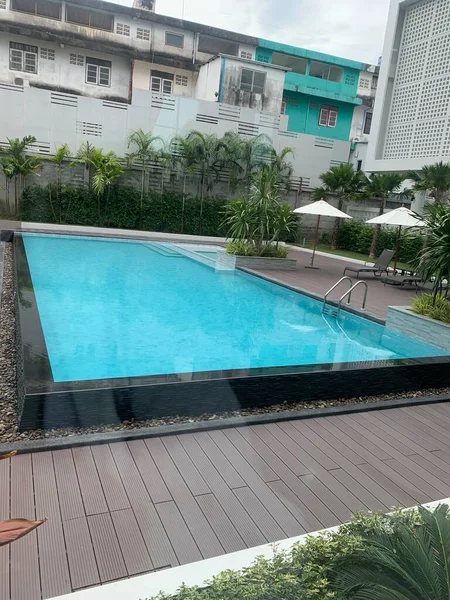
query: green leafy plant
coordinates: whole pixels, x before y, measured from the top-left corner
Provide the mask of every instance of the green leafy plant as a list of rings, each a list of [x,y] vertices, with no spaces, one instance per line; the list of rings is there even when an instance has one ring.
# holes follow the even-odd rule
[[[431,294],[420,294],[422,295],[415,297],[412,303],[411,310],[416,313],[450,324],[450,303],[444,295],[439,294],[435,297]]]
[[[428,192],[435,200],[438,203],[448,202],[450,187],[450,163],[443,163],[442,161],[431,165],[424,166],[420,172],[410,171],[407,174],[407,178],[413,181],[413,190],[420,192]]]
[[[333,588],[344,598],[360,600],[447,600],[450,596],[450,522],[448,518],[448,506],[443,505],[431,511],[419,507],[418,512],[422,522],[418,524],[399,521],[394,518],[387,519],[388,527],[378,528],[363,537],[361,546],[336,560],[331,577]]]
[[[49,199],[53,214],[56,222],[62,223],[62,209],[61,200],[62,178],[63,165],[66,163],[70,156],[70,150],[68,144],[64,144],[57,148],[54,155],[48,159],[52,163],[56,166],[57,173],[56,192],[56,200],[58,208],[58,217],[53,203],[52,194],[53,189],[52,186],[48,186],[49,195]]]
[[[338,209],[343,210],[345,201],[356,199],[362,199],[367,180],[364,174],[360,171],[355,171],[352,164],[345,163],[332,168],[328,171],[320,175],[320,179],[324,187],[318,189],[315,194],[315,198],[318,199],[324,195],[334,195],[338,200]],[[339,232],[341,224],[341,218],[336,218],[334,224],[331,241],[332,249],[337,249],[339,241]]]
[[[255,247],[251,244],[244,241],[236,240],[227,243],[226,250],[227,254],[242,256],[256,256],[256,251]]]

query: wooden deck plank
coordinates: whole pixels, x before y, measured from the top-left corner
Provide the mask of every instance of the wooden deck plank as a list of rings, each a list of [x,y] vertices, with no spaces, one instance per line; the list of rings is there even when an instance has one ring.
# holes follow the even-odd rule
[[[441,431],[438,427],[434,427],[422,420],[421,415],[415,414],[408,412],[403,412],[394,418],[398,419],[402,418],[402,422],[406,427],[411,428],[426,435],[442,444],[436,449],[443,449],[448,450],[450,443],[450,439],[446,433]]]
[[[386,470],[385,465],[380,460],[380,469],[376,468],[373,464],[367,463],[363,465],[360,465],[360,469],[372,479],[376,485],[390,493],[395,499],[389,508],[400,506],[413,506],[419,502],[415,496],[423,497],[423,495],[412,487],[405,490],[405,487],[397,484],[396,479],[397,474],[393,470],[388,474],[392,476],[389,477],[381,471]],[[402,478],[401,480],[402,484],[404,481]]]
[[[241,476],[246,481],[248,486],[262,502],[267,509],[274,517],[278,524],[287,536],[294,535],[299,535],[303,529],[299,521],[288,511],[286,507],[278,498],[256,472],[249,463],[236,448],[225,435],[223,431],[216,430],[208,434],[211,438],[227,457]],[[258,519],[258,526],[263,533],[265,524]],[[255,516],[261,513],[254,511]],[[292,533],[294,531],[300,533]]]
[[[323,426],[320,418],[316,419],[308,419],[307,426],[318,436],[333,447],[337,452],[348,460],[348,461],[357,466],[365,462],[365,458],[361,456],[361,454],[356,452],[340,440],[334,433],[332,434]]]
[[[36,515],[37,519],[48,518],[47,522],[37,530],[41,584],[43,598],[50,598],[70,593],[72,589],[71,584],[58,495],[53,464],[52,453],[33,453],[32,458]]]
[[[254,515],[258,517],[259,526],[267,542],[277,541],[284,538],[286,534],[275,519],[273,513],[269,512],[254,493],[249,487],[244,487],[242,488],[236,488],[233,492],[248,512],[250,509]]]
[[[153,503],[164,502],[173,500],[170,493],[153,460],[143,440],[137,440],[128,442],[128,446],[141,476]]]
[[[116,511],[130,508],[130,504],[127,495],[111,453],[110,447],[105,444],[91,446],[92,453],[97,470],[108,507],[110,511]]]
[[[334,477],[332,471],[328,471],[311,455],[305,458],[306,453],[305,448],[318,456],[326,464],[337,464],[335,463],[329,463],[322,457],[326,456],[321,450],[319,456],[312,447],[316,448],[312,443],[301,435],[299,431],[294,428],[287,427],[283,428],[270,424],[267,427],[277,438],[284,445],[293,452],[295,452],[296,447],[301,454],[302,461],[307,463],[313,474],[317,476],[327,487],[332,497],[342,498],[342,502],[353,512],[358,512],[365,509],[365,505]],[[289,485],[289,481],[283,480]],[[303,480],[305,482],[310,480]]]
[[[345,497],[343,497],[342,501],[315,475],[310,474],[299,477],[310,489],[316,496],[320,497],[338,519],[338,522],[346,522],[351,517],[352,511],[344,503]],[[361,502],[360,512],[364,507]]]
[[[369,440],[362,434],[349,426],[345,419],[341,419],[338,415],[331,417],[326,417],[325,421],[330,423],[339,429],[340,429],[344,437],[346,436],[347,441],[345,443],[354,449],[353,443],[366,451],[360,455],[365,458],[366,462],[369,462],[373,456],[374,456],[381,460],[386,460],[391,458],[391,455],[385,451],[380,443],[376,444]]]
[[[98,570],[86,517],[63,521],[63,526],[70,572],[72,587],[75,590],[98,584],[100,581]]]
[[[78,447],[72,449],[74,461],[86,515],[91,515],[100,514],[108,512],[108,508],[97,470],[90,447]]]
[[[10,574],[10,586],[11,600],[34,600],[41,597],[41,591],[39,567],[37,539],[36,530],[11,545],[10,554],[11,559]],[[11,518],[22,518],[35,519],[34,491],[32,469],[32,454],[22,454],[14,457],[11,462],[10,483],[11,502],[10,511]]]
[[[267,452],[264,457],[255,450],[236,429],[226,429],[222,432],[231,442],[259,476],[265,483],[280,479],[279,475],[271,468],[265,458],[269,458],[272,463],[276,462],[276,456],[272,460]]]
[[[102,583],[119,579],[127,576],[127,572],[110,514],[95,514],[87,517],[93,547],[96,558],[100,579]]]
[[[254,435],[258,436],[261,440],[280,460],[284,462],[286,466],[290,468],[293,473],[297,476],[303,475],[310,472],[308,468],[301,462],[297,456],[295,456],[290,452],[279,442],[267,430],[263,425],[256,425],[248,428]],[[252,446],[255,441],[255,439],[252,435]],[[250,440],[250,436],[246,436],[246,439]],[[239,428],[240,431],[245,428]]]
[[[227,515],[213,494],[209,493],[197,497],[196,500],[219,540],[226,553],[233,552],[245,549],[246,545],[241,537],[232,521]]]
[[[309,532],[319,530],[323,528],[323,524],[307,506],[301,502],[297,495],[288,487],[284,481],[280,480],[273,482],[269,482],[268,484],[270,488],[290,511],[294,514],[297,511],[301,510],[302,516],[301,525],[304,527],[306,532]]]
[[[202,555],[195,541],[174,501],[158,503],[156,509],[164,525],[168,535],[171,540],[178,560],[180,564],[185,564],[197,561],[202,560]]]
[[[74,464],[72,452],[70,449],[61,450],[53,451],[53,457],[54,467],[60,503],[61,513],[63,521],[82,517],[86,516]]]
[[[448,444],[450,444],[450,433],[448,429],[448,424],[441,418],[428,411],[424,410],[425,407],[421,406],[413,406],[409,408],[408,414],[413,417],[421,423],[425,425],[432,430],[438,432],[444,436],[448,439]]]
[[[376,483],[360,468],[362,464],[359,460],[357,465],[340,453],[340,449],[343,445],[339,437],[335,437],[334,433],[341,432],[336,427],[331,434],[332,429],[328,429],[322,428],[318,422],[314,427],[316,435],[322,433],[324,437],[318,437],[314,440],[317,445],[323,439],[322,448],[323,450],[331,453],[335,451],[334,456],[335,460],[339,465],[342,471],[352,478],[348,479],[346,476],[338,476],[338,470],[333,470],[333,475],[342,482],[342,478],[344,477],[346,481],[346,486],[351,485],[349,489],[367,505],[371,510],[383,510],[383,507],[389,508],[397,504],[397,500],[386,490],[383,487]],[[309,439],[313,440],[312,435]]]
[[[211,460],[229,487],[232,489],[245,486],[246,484],[243,478],[238,473],[231,463],[217,446],[216,444],[211,443],[211,439],[206,435],[198,434],[194,434],[197,441]]]
[[[166,449],[160,438],[151,438],[144,440],[147,446],[153,459],[164,479],[167,486],[201,553],[204,558],[215,556],[223,553],[223,549],[218,539],[184,481]]]
[[[317,463],[321,465],[326,471],[338,468],[338,464],[307,439],[300,435],[298,430],[295,426],[295,421],[291,422],[282,422],[278,423],[278,427],[297,442],[302,447],[304,454],[302,456],[303,458],[307,454]]]
[[[128,575],[135,575],[153,570],[153,565],[134,514],[131,509],[124,509],[111,512],[111,516]]]
[[[0,520],[5,520],[10,518],[10,471],[11,459],[4,459],[0,461]],[[0,600],[10,600],[10,545],[0,547]]]
[[[257,546],[264,543],[265,539],[254,521],[234,495],[209,457],[200,446],[198,442],[192,434],[179,435],[179,440],[190,457],[195,463],[200,472],[209,485],[215,496],[225,512],[230,518],[240,533],[247,547]]]
[[[191,492],[193,496],[197,496],[211,493],[211,490],[189,457],[176,436],[168,436],[161,439],[164,445],[169,454]]]
[[[426,480],[421,478],[417,473],[406,467],[401,463],[395,459],[391,459],[383,462],[385,465],[390,467],[419,490],[423,494],[422,498],[425,498],[421,503],[429,501],[434,498],[439,497],[440,493],[429,484]]]
[[[450,447],[448,443],[445,443],[435,437],[430,435],[430,433],[423,430],[420,423],[415,422],[412,420],[410,421],[399,412],[395,411],[391,414],[387,411],[383,410],[378,417],[384,421],[397,429],[407,437],[414,436],[415,439],[424,440],[429,444],[428,450],[431,451],[440,450],[449,451]]]
[[[412,472],[424,481],[429,486],[429,490],[432,495],[436,493],[436,490],[448,497],[450,496],[450,485],[440,480],[418,465],[413,463],[409,457],[405,456],[384,440],[384,448],[390,455],[406,469]],[[363,430],[368,439],[374,440],[378,439],[374,433],[370,430],[370,426],[366,427],[361,427],[353,417],[352,415],[347,415],[347,422],[353,427]],[[417,480],[409,478],[410,482],[414,481],[416,486],[423,491],[426,491],[417,484]]]
[[[110,444],[111,451],[134,513],[153,564],[155,568],[161,568],[178,565],[178,561],[168,537],[141,477],[126,442]]]

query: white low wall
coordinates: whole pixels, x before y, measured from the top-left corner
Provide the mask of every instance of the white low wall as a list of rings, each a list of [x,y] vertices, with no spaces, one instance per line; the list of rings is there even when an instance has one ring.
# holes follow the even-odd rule
[[[320,531],[282,540],[273,544],[267,544],[193,563],[108,584],[98,587],[83,590],[53,599],[54,600],[140,600],[153,597],[161,591],[174,596],[183,583],[188,586],[202,586],[205,580],[209,580],[226,569],[240,570],[251,565],[258,556],[263,556],[270,558],[273,554],[275,545],[279,550],[290,550],[294,544],[305,543],[308,537],[320,534]],[[421,505],[427,508],[431,509],[443,504],[450,504],[450,497]],[[338,530],[340,526],[321,531],[330,533]]]

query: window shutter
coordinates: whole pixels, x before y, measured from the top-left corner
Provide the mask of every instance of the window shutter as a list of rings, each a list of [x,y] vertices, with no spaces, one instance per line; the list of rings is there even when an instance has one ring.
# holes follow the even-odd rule
[[[335,128],[337,123],[338,112],[335,110],[330,110],[329,113],[328,122],[328,126],[332,128]]]
[[[328,124],[329,110],[326,108],[321,108],[319,118],[319,125],[322,126],[327,126]]]
[[[242,90],[251,92],[252,91],[253,81],[253,76],[254,72],[252,70],[243,68],[241,72],[241,86],[240,86]]]
[[[264,92],[265,83],[266,75],[264,72],[255,71],[254,73],[253,92],[259,94],[263,94]]]

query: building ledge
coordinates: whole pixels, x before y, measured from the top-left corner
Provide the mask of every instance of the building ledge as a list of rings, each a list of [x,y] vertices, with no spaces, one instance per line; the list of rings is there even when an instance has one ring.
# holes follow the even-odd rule
[[[347,95],[340,93],[327,91],[315,88],[305,85],[298,85],[285,82],[284,87],[285,90],[291,91],[313,96],[330,99],[331,100],[347,103],[358,106],[362,104],[362,100],[360,98]]]

